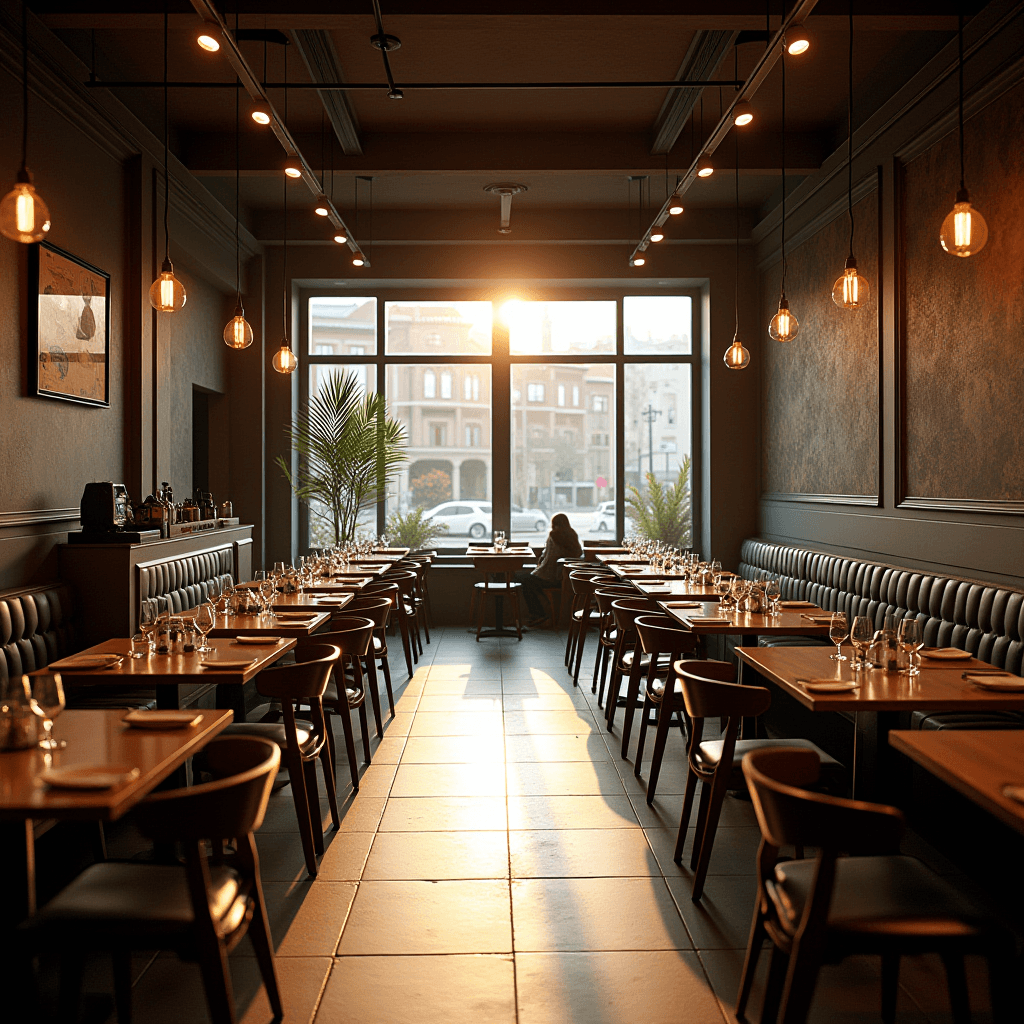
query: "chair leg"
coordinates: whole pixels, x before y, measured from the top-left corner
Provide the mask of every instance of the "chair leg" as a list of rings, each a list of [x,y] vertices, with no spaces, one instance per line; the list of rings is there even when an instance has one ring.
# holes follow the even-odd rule
[[[397,611],[396,616],[398,622],[409,679],[413,677],[414,672],[409,635],[408,632],[408,626],[402,614]]]
[[[711,793],[703,828],[700,837],[700,852],[693,883],[691,899],[695,901],[701,898],[705,879],[707,874],[720,816],[728,784],[728,770],[722,770],[720,765],[720,770],[716,771],[711,783]]]
[[[211,1024],[235,1024],[234,1003],[227,954],[222,943],[211,942],[201,944],[199,961]]]
[[[800,945],[796,943],[790,956],[782,998],[782,1004],[779,1015],[779,1024],[803,1024],[806,1020],[813,997],[820,965],[818,949],[802,951]]]
[[[605,630],[605,624],[599,619],[598,628],[598,640],[595,658],[592,682],[592,693],[593,691],[593,685],[598,682],[599,670],[602,660],[602,656],[605,649],[605,645],[603,641],[603,634]],[[603,677],[600,684],[603,689]],[[599,707],[601,702],[599,697]]]
[[[337,717],[341,718],[346,749],[353,789],[357,791],[359,787],[359,775],[355,747],[355,741],[351,718],[351,712],[344,692],[343,677],[339,695],[339,702],[332,709]],[[329,732],[329,741],[334,744],[333,728]],[[332,759],[334,764],[337,765],[336,753]]]
[[[131,969],[131,955],[128,949],[118,949],[113,952],[113,974],[115,1003],[117,1018],[117,1024],[132,1024],[132,992]]]
[[[364,658],[355,659],[365,670],[364,674],[365,686],[364,692],[369,692],[378,738],[383,738],[383,730],[380,697],[376,678],[375,661],[371,654]]]
[[[675,863],[681,864],[684,847],[698,778],[695,772],[687,765],[687,777],[684,800],[673,858]]]
[[[761,1015],[761,1024],[777,1024],[778,1013],[783,989],[786,979],[788,963],[788,957],[779,947],[772,947],[769,969]]]
[[[272,1013],[278,1017],[283,1016],[283,1009],[277,980],[272,941],[263,893],[257,870],[257,880],[252,894],[254,905],[253,914],[248,933],[256,956],[264,986]],[[255,841],[250,834],[249,838],[254,859],[258,866],[258,857]]]
[[[382,671],[385,683],[385,687],[388,699],[391,716],[394,719],[396,713],[390,671],[388,656],[385,654],[380,657]]]
[[[577,602],[574,594],[570,607],[570,614],[565,655],[565,664],[568,668],[571,664],[572,653],[574,644],[574,636],[577,626],[577,622],[575,616]]]
[[[297,756],[289,756],[287,764],[290,784],[307,871],[311,877],[315,878],[318,872],[313,835],[313,827],[303,765]]]
[[[745,1012],[754,980],[762,946],[766,936],[764,925],[764,919],[761,913],[759,899],[755,897],[755,907],[741,975],[741,980],[736,1002],[735,1015],[742,1024],[746,1024]]]
[[[654,801],[666,744],[671,725],[672,711],[670,700],[667,696],[662,702],[658,713],[654,746],[652,752],[651,770],[647,786],[646,802],[650,806]]]
[[[955,954],[945,954],[942,958],[945,967],[953,1020],[954,1024],[970,1024],[971,1019],[967,984],[963,957]],[[895,1018],[895,1001],[893,1007],[893,1021]],[[891,1024],[889,1018],[885,1018],[885,1024]]]
[[[481,632],[483,627],[484,619],[486,612],[486,589],[480,595],[477,603],[476,622],[476,641],[479,642]]]
[[[897,1008],[900,959],[899,954],[883,954],[881,958],[881,1014],[884,1024],[895,1024]],[[958,1020],[954,1009],[954,1021]],[[953,984],[950,989],[952,999]],[[948,976],[948,962],[947,964],[947,978]],[[962,970],[962,961],[959,962]]]
[[[509,596],[511,601],[514,618],[515,626],[517,633],[517,639],[522,641],[521,619],[519,601],[519,595],[517,590],[509,590]]]
[[[589,610],[586,610],[580,623],[573,676],[573,682],[574,688],[578,687],[578,680],[589,623]]]
[[[646,736],[649,724],[649,720],[650,712],[655,706],[648,693],[645,692],[645,700],[642,712],[642,719],[638,729],[638,743],[635,757],[634,770],[634,776],[638,778],[641,777],[643,756]]]
[[[303,760],[301,764],[312,831],[313,847],[317,856],[322,856],[324,852],[323,831],[322,817],[320,813],[319,796],[315,760]]]
[[[639,641],[635,646],[627,690],[622,731],[621,748],[620,752],[623,759],[628,759],[628,745],[637,701],[639,696],[642,668],[640,656],[640,646]],[[650,686],[656,676],[657,666],[657,653],[652,653],[651,658],[651,665],[648,675],[648,686]],[[608,732],[612,731],[615,712],[614,706],[610,706],[608,710]],[[666,687],[670,684],[667,680]]]
[[[697,809],[697,816],[694,841],[690,861],[690,870],[695,872],[700,850],[700,845],[703,834],[704,823],[707,816],[711,793],[712,778],[701,779],[702,784]]]
[[[337,800],[336,781],[336,773],[334,765],[334,755],[331,743],[327,742],[322,745],[319,759],[323,770],[325,789],[328,799],[332,822],[335,830],[340,829],[340,813]]]
[[[371,754],[370,735],[364,698],[363,702],[359,704],[358,710],[364,750],[364,760],[366,764],[371,764]]]

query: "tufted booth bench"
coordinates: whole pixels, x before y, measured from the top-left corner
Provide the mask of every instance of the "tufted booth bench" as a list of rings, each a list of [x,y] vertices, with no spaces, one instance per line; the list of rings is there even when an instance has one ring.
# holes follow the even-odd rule
[[[164,598],[169,612],[176,613],[195,607],[208,598],[208,586],[217,576],[235,573],[233,549],[230,544],[175,558],[138,563],[138,601],[148,598]]]
[[[749,538],[742,545],[739,573],[750,580],[768,572],[779,579],[783,598],[813,601],[825,610],[846,612],[849,622],[856,615],[868,615],[879,629],[888,613],[898,620],[910,615],[923,620],[925,645],[958,647],[997,667],[1021,675],[1024,660],[1024,591],[975,581],[939,575]],[[930,715],[918,713],[913,721],[916,728],[986,727],[969,715]],[[1012,715],[1002,727],[1020,727],[1024,720]]]
[[[81,647],[77,639],[73,593],[69,585],[57,584],[0,592],[0,642],[4,656],[0,661],[0,693],[4,692],[9,679],[44,668],[51,662],[73,653]],[[151,691],[120,692],[114,687],[88,686],[67,692],[69,706],[88,707],[123,707],[130,708],[155,706],[155,693]]]

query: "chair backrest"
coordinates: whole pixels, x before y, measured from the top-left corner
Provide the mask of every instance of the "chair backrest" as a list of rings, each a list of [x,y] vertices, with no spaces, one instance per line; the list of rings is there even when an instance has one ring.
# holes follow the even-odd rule
[[[388,582],[396,585],[403,596],[410,596],[415,593],[417,586],[417,577],[416,573],[408,570],[397,570],[387,574],[386,578]]]
[[[743,758],[742,767],[764,840],[771,846],[799,845],[818,848],[835,853],[858,854],[897,853],[904,828],[904,816],[898,809],[889,806],[839,798],[806,790],[818,780],[820,763],[817,753],[809,749],[779,747],[752,751]]]
[[[368,584],[358,592],[358,598],[384,596],[389,596],[393,601],[396,600],[400,589],[396,583],[382,582],[376,583]]]
[[[492,574],[510,577],[514,572],[519,571],[519,565],[509,563],[516,561],[505,556],[474,556],[472,560],[474,567],[484,575]]]
[[[699,645],[698,637],[691,631],[685,629],[670,616],[661,614],[646,614],[635,617],[633,625],[639,637],[643,652],[650,654],[668,653],[672,655],[697,652]]]
[[[368,597],[355,600],[349,604],[345,610],[348,613],[372,619],[376,628],[380,629],[386,625],[392,604],[391,597]]]
[[[277,744],[256,736],[227,736],[215,738],[204,748],[209,768],[216,777],[212,782],[152,794],[133,810],[133,819],[144,836],[159,842],[211,839],[229,839],[243,837],[261,826],[274,779],[280,763],[280,749]]]
[[[755,686],[739,685],[735,682],[737,674],[735,664],[730,662],[695,660],[682,660],[674,663],[673,668],[679,677],[687,713],[694,719],[702,719],[710,717],[752,717],[760,715],[770,707],[771,695],[767,688]]]
[[[596,574],[589,570],[574,570],[569,577],[575,597],[589,599],[600,582],[607,578],[603,575]]]
[[[361,657],[367,654],[371,645],[373,632],[376,627],[373,619],[366,617],[341,615],[331,619],[331,632],[317,634],[316,639],[324,643],[332,644],[339,648],[341,655]]]
[[[634,621],[638,616],[655,612],[658,608],[650,599],[639,597],[630,597],[613,600],[611,607],[611,611],[617,630],[632,632]]]
[[[322,697],[330,678],[332,670],[342,652],[339,647],[328,642],[323,642],[327,634],[318,634],[316,638],[318,642],[297,650],[295,664],[264,669],[255,677],[256,689],[263,696],[291,701],[303,701]]]

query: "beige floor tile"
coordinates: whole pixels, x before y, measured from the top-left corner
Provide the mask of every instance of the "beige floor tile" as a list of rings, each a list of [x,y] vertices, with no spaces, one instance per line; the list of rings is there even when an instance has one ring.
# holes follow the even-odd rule
[[[384,730],[384,737],[403,737],[408,736],[416,715],[411,712],[396,712],[395,716],[391,719],[385,696],[382,700],[382,723]],[[372,709],[368,707],[368,714],[371,731],[375,729],[373,718]],[[361,751],[359,734],[357,730],[357,752]]]
[[[512,877],[545,877],[652,876],[661,874],[660,867],[641,829],[616,828],[595,830],[577,829],[509,831]]]
[[[506,805],[504,797],[451,796],[447,797],[430,797],[390,798],[379,827],[381,832],[470,831],[488,831],[505,829],[507,825]]]
[[[435,660],[428,669],[427,683],[432,684],[441,681],[449,682],[454,681],[470,684],[490,680],[501,680],[501,671],[499,665],[490,666],[477,661],[471,662],[456,657],[442,661]]]
[[[546,672],[525,670],[506,674],[502,680],[503,693],[507,695],[530,695],[570,693],[574,691],[571,679],[562,668],[561,674],[554,672],[550,674]]]
[[[756,873],[756,855],[760,842],[759,829],[747,828],[719,827],[716,834],[709,869],[709,875],[751,875]],[[676,864],[672,860],[678,829],[644,829],[666,876],[692,878],[689,866],[695,833],[695,829],[689,828],[683,850],[681,866]]]
[[[389,734],[385,732],[384,738],[371,745],[372,764],[398,764],[401,759],[407,741],[406,737],[396,734]],[[361,735],[356,725],[355,733],[357,748],[357,757],[360,763],[363,757]],[[340,750],[344,750],[344,742],[343,739],[338,748]],[[371,723],[371,734],[374,731]]]
[[[374,832],[354,832],[339,833],[330,838],[323,856],[320,860],[318,880],[329,881],[357,881],[361,876],[375,834]]]
[[[556,796],[513,796],[508,798],[509,828],[516,830],[564,829],[639,828],[639,824],[627,797],[610,794],[606,795]]]
[[[609,761],[613,758],[599,733],[574,735],[507,736],[505,740],[505,759],[509,762],[588,761]]]
[[[511,882],[515,947],[517,952],[524,951],[645,950],[693,948],[691,942],[664,880],[659,877],[639,878],[548,878],[518,879]]]
[[[417,709],[422,696],[422,685],[417,685],[415,690],[408,689],[404,692],[400,694],[396,693],[395,698],[396,712],[407,713],[414,713]],[[386,701],[386,694],[383,699]]]
[[[307,889],[302,902],[282,939],[276,934],[278,957],[300,957],[333,955],[356,893],[356,883],[317,880]]]
[[[470,698],[477,697],[500,696],[502,689],[501,681],[497,679],[486,678],[469,681],[462,679],[453,678],[449,679],[442,678],[429,680],[425,685],[423,691],[422,697],[450,696]]]
[[[338,955],[438,954],[443,953],[510,953],[512,949],[508,881],[461,880],[457,881],[365,881],[360,884],[359,892],[338,949]]]
[[[590,706],[585,697],[579,692],[564,692],[549,692],[537,694],[526,694],[508,693],[503,696],[502,703],[505,712],[545,711],[573,711],[577,709],[585,709],[589,710]]]
[[[409,763],[400,766],[391,793],[392,797],[465,796],[505,796],[505,765],[496,763],[425,765]]]
[[[452,736],[448,737],[412,737],[407,741],[402,760],[402,764],[417,763],[424,764],[485,762],[500,763],[504,761],[503,745],[500,737]]]
[[[360,778],[359,796],[365,796],[386,797],[390,792],[398,768],[398,764],[391,764],[379,762],[364,766]],[[347,770],[347,762],[343,767]]]
[[[440,713],[420,711],[416,714],[410,735],[414,737],[439,736],[465,736],[480,737],[501,736],[503,729],[503,715],[500,711],[488,712],[448,712]]]
[[[695,953],[682,951],[633,951],[625,952],[529,953],[516,955],[518,1024],[680,1024],[723,1024],[722,1014]]]
[[[295,831],[290,833],[258,833],[256,837],[260,863],[261,879],[266,882],[286,882],[301,881],[308,877],[299,833]],[[325,844],[332,844],[332,839],[337,837],[333,832],[325,836]]]
[[[509,795],[590,795],[607,794],[622,795],[624,791],[620,777],[611,763],[600,761],[555,761],[551,762],[514,762],[506,766],[507,786]]]
[[[574,735],[596,733],[600,729],[589,709],[581,708],[574,710],[555,710],[511,711],[504,713],[505,735]]]
[[[342,957],[336,961],[321,1004],[318,1020],[322,1024],[515,1024],[515,985],[512,958],[507,955],[473,956],[451,955],[447,956],[422,956]]]
[[[377,829],[387,798],[365,795],[359,793],[354,796],[347,805],[342,804],[340,808],[341,816],[341,823],[340,832],[372,832]]]
[[[381,832],[376,835],[363,875],[363,879],[384,880],[424,880],[482,878],[502,878],[508,876],[508,841],[506,831],[451,832]]]
[[[696,949],[744,949],[747,944],[756,895],[756,875],[715,875],[707,878],[701,900],[695,903],[691,898],[692,882],[691,877],[666,878]]]
[[[499,693],[487,694],[451,694],[425,695],[421,700],[418,708],[419,712],[428,713],[469,712],[499,712],[503,710],[501,697]]]

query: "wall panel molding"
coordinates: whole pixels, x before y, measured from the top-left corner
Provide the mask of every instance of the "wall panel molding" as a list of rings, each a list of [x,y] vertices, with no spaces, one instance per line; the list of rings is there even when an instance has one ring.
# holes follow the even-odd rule
[[[878,494],[853,495],[773,492],[768,492],[761,495],[763,501],[842,505],[866,507],[881,507],[881,501]]]
[[[77,522],[80,517],[80,507],[73,507],[6,512],[0,512],[0,529],[51,524],[56,523]]]

